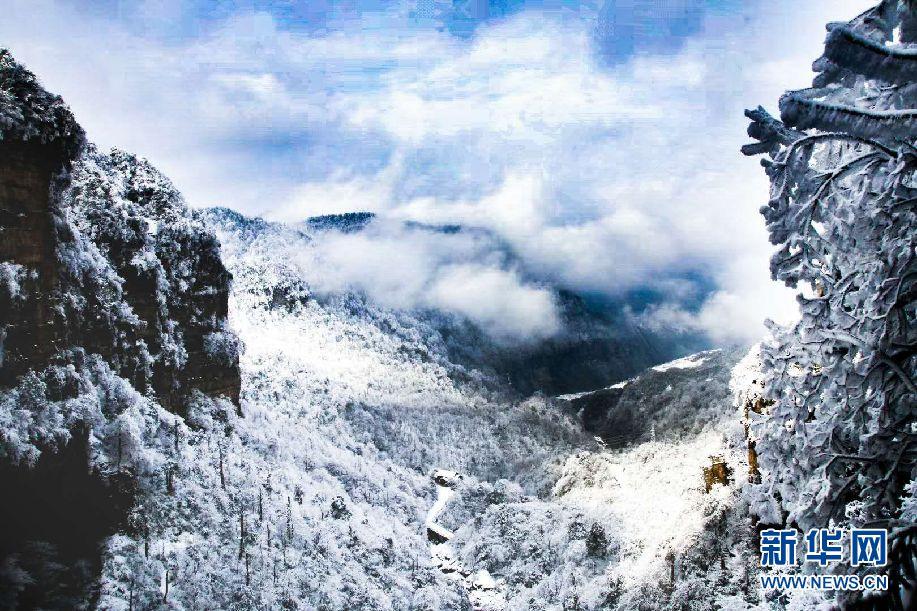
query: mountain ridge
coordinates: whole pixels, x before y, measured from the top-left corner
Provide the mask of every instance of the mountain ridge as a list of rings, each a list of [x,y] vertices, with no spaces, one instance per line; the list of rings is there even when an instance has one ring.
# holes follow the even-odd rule
[[[461,317],[444,316],[434,311],[417,314],[436,325],[448,347],[450,358],[470,368],[482,370],[504,379],[523,397],[536,391],[552,395],[588,389],[627,378],[648,367],[705,347],[706,340],[689,335],[673,336],[643,328],[626,315],[627,301],[597,301],[568,289],[548,286],[561,313],[562,328],[556,335],[528,344],[513,342],[508,345],[490,339],[485,331]],[[248,246],[262,235],[283,236],[274,240],[278,248],[290,249],[291,240],[299,243],[289,260],[303,260],[321,234],[328,232],[359,233],[378,218],[370,213],[316,217],[295,223],[280,223],[252,217],[224,208],[213,208],[202,211],[218,231],[234,232]],[[439,227],[406,222],[402,225],[411,231],[430,232],[480,231],[457,226]],[[369,308],[378,307],[357,289],[335,291],[363,301]],[[308,278],[314,275],[304,262],[300,269],[303,283],[312,284]],[[329,292],[314,288],[310,292],[314,298],[321,298]]]

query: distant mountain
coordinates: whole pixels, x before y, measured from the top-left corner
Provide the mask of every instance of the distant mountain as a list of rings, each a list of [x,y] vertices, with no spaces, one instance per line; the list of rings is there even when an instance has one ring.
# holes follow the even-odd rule
[[[597,299],[556,286],[553,291],[563,322],[561,332],[541,341],[510,345],[494,340],[471,322],[432,310],[404,312],[400,316],[411,318],[435,334],[446,358],[464,367],[484,372],[492,378],[503,381],[522,396],[540,392],[550,395],[590,389],[629,377],[647,367],[709,346],[706,339],[698,334],[665,332],[643,328],[625,313],[625,306],[639,307],[645,303],[646,296],[638,295],[617,300]],[[205,210],[205,215],[219,232],[231,232],[240,248],[246,249],[259,242],[283,243],[281,258],[288,257],[298,249],[306,252],[316,234],[331,231],[355,233],[365,230],[377,217],[365,212],[315,217],[293,224],[273,223],[257,218],[250,218],[225,208]],[[497,239],[485,230],[454,225],[441,226],[406,223],[414,231],[449,234],[465,232]],[[330,299],[310,288],[310,269],[302,269],[298,281],[312,299]],[[346,296],[350,304],[358,302],[364,311],[381,309],[370,300],[355,291]],[[505,245],[507,259],[512,261],[516,255]]]
[[[653,439],[668,439],[694,435],[722,416],[722,406],[731,402],[732,392],[729,386],[732,371],[745,351],[733,350],[706,351],[650,368],[635,377],[598,390],[558,396],[570,411],[578,416],[586,430],[601,437],[609,447],[619,447]]]
[[[373,213],[365,212],[353,212],[351,213],[327,215],[312,217],[306,220],[304,224],[311,229],[317,231],[334,230],[346,233],[359,231],[362,229],[376,217]]]

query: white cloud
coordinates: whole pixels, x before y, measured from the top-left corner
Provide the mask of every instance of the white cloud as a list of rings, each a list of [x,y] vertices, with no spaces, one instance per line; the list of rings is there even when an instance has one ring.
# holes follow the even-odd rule
[[[356,211],[375,212],[384,212],[389,208],[392,197],[393,181],[399,169],[400,164],[392,162],[383,171],[371,176],[348,175],[340,171],[322,180],[311,181],[296,185],[292,188],[284,201],[275,202],[264,216],[269,219],[285,222],[296,222],[312,216],[347,213]]]
[[[503,169],[503,184],[477,199],[422,197],[393,202],[393,213],[403,218],[486,227],[505,237],[529,268],[568,286],[615,295],[700,269],[718,286],[696,313],[686,312],[677,297],[653,312],[655,320],[706,331],[715,342],[756,339],[763,331],[763,318],[792,319],[797,307],[789,290],[768,280],[770,248],[757,209],[766,198],[767,180],[755,160],[744,160],[737,151],[744,139],[743,107],[759,101],[773,105],[783,88],[804,85],[811,60],[817,56],[824,21],[859,9],[861,1],[844,5],[822,3],[794,16],[790,26],[764,14],[749,22],[716,16],[707,23],[707,33],[686,42],[682,51],[672,55],[642,56],[609,70],[589,52],[588,30],[525,15],[482,31],[466,53],[444,59],[425,73],[392,73],[383,91],[355,95],[349,115],[358,125],[385,131],[405,148],[437,147],[444,161],[470,143]],[[776,29],[784,30],[783,45],[775,48],[769,38]]]
[[[315,290],[328,293],[356,289],[383,306],[403,309],[428,308],[463,317],[475,323],[497,340],[507,342],[531,341],[551,336],[560,330],[560,317],[550,291],[523,278],[488,234],[443,233],[384,222],[372,223],[366,230],[356,233],[327,232],[318,234],[309,246],[293,255],[293,259]]]
[[[768,279],[769,246],[757,208],[766,200],[767,181],[756,161],[741,158],[737,148],[745,141],[742,108],[763,103],[773,108],[782,90],[807,85],[810,63],[819,54],[825,21],[848,18],[872,3],[864,0],[746,3],[740,13],[708,10],[702,31],[687,39],[679,52],[639,56],[611,67],[599,62],[592,46],[592,22],[529,12],[479,27],[474,38],[465,42],[438,31],[363,26],[320,34],[287,30],[268,14],[241,11],[192,38],[169,41],[140,36],[114,21],[81,13],[67,3],[48,0],[9,0],[0,29],[0,40],[68,100],[93,139],[151,157],[197,205],[225,205],[287,221],[317,214],[369,209],[392,218],[485,227],[520,255],[520,270],[509,268],[493,244],[465,243],[465,237],[426,236],[384,224],[373,234],[330,238],[318,248],[324,286],[357,285],[387,304],[429,304],[473,318],[494,332],[548,334],[556,327],[556,313],[545,292],[521,274],[613,296],[641,286],[670,291],[670,302],[651,313],[656,319],[707,330],[716,341],[757,337],[763,316],[783,318],[795,309],[790,292]],[[699,272],[716,285],[709,299],[696,313],[686,313],[678,277]],[[459,284],[506,298],[485,304],[465,299]],[[504,331],[495,329],[500,316],[507,318]]]
[[[450,265],[442,269],[432,284],[426,300],[436,308],[457,313],[475,322],[493,337],[512,341],[521,338],[539,339],[553,335],[560,330],[560,321],[551,291],[522,282],[517,274],[511,271],[485,267],[477,264]]]
[[[767,317],[781,324],[789,324],[799,315],[794,300],[788,298],[788,291],[775,283],[764,283],[760,281],[760,258],[756,256],[739,256],[735,260],[726,264],[715,277],[720,288],[710,295],[696,312],[684,310],[676,299],[654,306],[639,314],[632,314],[636,322],[652,330],[660,331],[671,329],[686,332],[705,332],[715,344],[721,345],[734,342],[753,343],[760,340],[764,332],[763,322]]]

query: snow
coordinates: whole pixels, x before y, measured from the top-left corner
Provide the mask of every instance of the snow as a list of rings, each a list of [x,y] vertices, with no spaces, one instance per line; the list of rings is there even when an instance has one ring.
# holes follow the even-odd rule
[[[710,456],[730,453],[720,432],[708,432],[688,441],[669,443],[645,443],[621,452],[605,452],[571,456],[564,466],[553,492],[561,502],[579,508],[587,508],[603,513],[605,523],[614,525],[613,535],[620,544],[621,560],[610,573],[631,586],[647,581],[662,569],[664,558],[669,551],[684,553],[707,525],[707,507],[710,502],[728,503],[736,492],[724,487],[715,487],[710,496],[703,492],[702,468],[710,465]],[[739,462],[739,456],[733,456],[732,464]]]
[[[691,355],[686,357],[674,360],[670,362],[652,367],[653,371],[664,372],[674,369],[691,369],[699,367],[706,361],[707,357],[699,355]]]
[[[762,517],[810,517],[795,497],[823,500],[826,487],[791,474],[778,485],[782,506],[748,480],[746,433],[774,456],[803,463],[817,455],[799,442],[822,443],[827,431],[797,414],[791,395],[837,400],[837,388],[820,386],[833,362],[802,349],[791,335],[777,333],[729,371],[731,354],[716,350],[680,358],[604,388],[617,402],[602,415],[610,429],[597,439],[564,405],[538,395],[521,400],[499,376],[454,361],[441,313],[381,307],[359,293],[321,283],[320,261],[303,255],[315,236],[316,227],[275,225],[230,214],[205,217],[216,224],[223,262],[234,277],[227,316],[174,306],[190,295],[215,295],[222,289],[197,272],[205,265],[220,270],[216,244],[202,214],[190,213],[173,185],[146,162],[119,150],[104,155],[88,144],[59,99],[35,90],[36,82],[3,53],[0,69],[15,73],[23,89],[0,96],[2,137],[66,141],[81,148],[57,221],[75,237],[58,249],[65,283],[60,309],[73,319],[97,318],[115,340],[106,358],[79,345],[42,371],[26,372],[13,389],[0,391],[0,429],[4,459],[30,464],[43,452],[66,443],[77,422],[89,425],[90,463],[99,473],[131,476],[137,496],[125,530],[106,539],[98,605],[105,609],[154,608],[406,609],[532,611],[579,609],[763,608],[769,605],[754,584],[758,569],[748,506]],[[165,363],[179,372],[194,352],[185,341],[193,334],[212,363],[241,366],[241,406],[194,391],[185,410],[166,410],[153,391],[135,385]],[[851,249],[840,248],[779,269],[783,279],[822,274],[851,263]],[[857,376],[865,377],[883,330],[868,326],[845,354]],[[138,273],[152,288],[154,315],[142,321],[125,297],[125,277]],[[7,300],[19,299],[31,271],[0,262],[0,285]],[[910,234],[884,233],[864,224],[865,248],[901,246]],[[776,394],[778,417],[745,414],[738,408],[768,392]],[[729,480],[705,493],[703,472],[716,457],[730,468]],[[840,219],[811,217],[822,240],[838,239]],[[848,160],[852,151],[815,149],[814,162]],[[902,491],[903,516],[914,516],[914,482]],[[874,284],[870,291],[848,286],[851,302],[881,293]],[[779,210],[769,220],[771,233],[790,232]],[[793,238],[784,245],[789,254],[802,254],[804,242]],[[804,301],[804,316],[815,316],[822,304]],[[881,402],[883,392],[870,390],[858,399]],[[784,466],[762,455],[762,465],[777,472]],[[568,403],[597,393],[558,396]],[[788,607],[803,608],[811,601],[797,598]],[[912,173],[906,164],[886,176]],[[604,447],[615,434],[621,448]],[[762,388],[763,378],[785,384]],[[815,340],[839,339],[814,332]]]
[[[56,223],[74,239],[60,245],[62,318],[94,321],[113,338],[111,356],[77,345],[41,371],[28,371],[0,395],[0,447],[4,460],[32,465],[42,452],[65,445],[77,424],[89,425],[90,465],[100,473],[131,476],[138,497],[125,530],[106,539],[99,588],[100,608],[462,609],[540,611],[567,609],[814,608],[827,603],[815,592],[767,601],[754,584],[759,570],[750,511],[764,523],[855,523],[879,516],[914,522],[916,482],[876,495],[876,483],[889,480],[874,464],[896,454],[890,422],[913,428],[913,359],[908,360],[909,319],[913,256],[913,155],[897,146],[832,135],[795,133],[778,123],[787,144],[773,143],[772,200],[763,210],[775,243],[774,278],[801,288],[802,321],[792,329],[776,328],[728,373],[726,353],[711,351],[676,359],[601,390],[615,389],[598,438],[555,401],[536,396],[520,401],[497,376],[454,362],[437,314],[384,308],[348,290],[315,289],[321,274],[305,256],[316,227],[274,225],[227,214],[216,221],[224,262],[234,276],[227,323],[213,313],[179,322],[175,304],[189,295],[214,295],[218,289],[196,273],[205,254],[218,269],[216,242],[170,183],[149,164],[119,150],[104,155],[88,144],[62,101],[39,88],[34,77],[0,50],[0,137],[60,143],[75,163]],[[912,136],[907,95],[844,72],[855,68],[837,38],[845,32],[883,57],[913,57],[912,43],[885,50],[854,26],[829,34],[844,83],[785,96],[781,106],[805,128],[829,125],[877,138]],[[168,410],[140,382],[165,363],[177,372],[188,362],[187,336],[201,337],[203,351],[214,363],[241,364],[241,414],[226,400],[194,392],[183,416]],[[126,269],[154,286],[151,320],[141,320],[125,297]],[[23,298],[34,271],[0,261],[0,291],[7,304]],[[854,479],[825,462],[839,442],[846,454],[873,457]],[[726,461],[730,479],[705,493],[703,473],[714,459]],[[764,482],[748,482],[748,443],[756,442]],[[835,514],[831,503],[840,486],[860,497]],[[120,268],[113,263],[124,244],[136,245]],[[560,402],[576,402],[594,391],[560,395]],[[892,60],[881,73],[890,79],[903,69]],[[137,193],[152,194],[155,205],[138,205]],[[0,366],[8,326],[0,324]]]
[[[425,521],[425,526],[443,539],[448,540],[455,536],[452,532],[436,523],[437,518],[454,495],[454,491],[447,486],[437,485],[437,497],[436,501],[430,510]]]
[[[593,393],[595,391],[582,391],[584,392],[562,394],[557,396],[556,399],[564,401],[569,401],[586,396]]]
[[[46,144],[56,143],[63,154],[60,162],[72,160],[85,142],[85,134],[61,98],[44,90],[34,75],[15,60],[7,49],[0,49],[0,134],[0,140],[39,141]]]
[[[130,519],[139,534],[114,536],[107,541],[99,604],[110,609],[151,606],[165,597],[164,578],[169,573],[169,605],[175,608],[351,608],[524,610],[559,609],[574,599],[593,609],[612,594],[631,600],[661,596],[669,550],[684,555],[684,569],[706,584],[721,579],[691,568],[692,549],[711,547],[706,534],[713,514],[731,512],[736,489],[721,487],[704,496],[700,474],[711,453],[729,454],[722,420],[695,413],[706,425],[684,428],[681,440],[637,444],[621,452],[608,452],[552,401],[538,396],[519,401],[495,390],[497,381],[452,363],[434,325],[422,315],[379,309],[352,295],[315,296],[309,289],[308,272],[296,267],[272,231],[259,236],[221,225],[224,260],[234,277],[227,325],[205,335],[203,346],[214,358],[239,352],[242,380],[241,416],[227,403],[198,394],[184,418],[171,414],[98,361],[95,373],[79,380],[90,392],[78,402],[49,403],[21,414],[15,408],[46,392],[39,386],[2,398],[0,417],[20,420],[21,425],[2,424],[25,461],[41,439],[60,439],[74,418],[92,414],[94,456],[109,470],[116,440],[122,463],[137,473],[138,505]],[[614,386],[629,392],[648,392],[666,415],[703,408],[734,417],[734,408],[713,404],[724,373],[712,374],[719,360],[704,360],[703,384],[672,371],[652,371]],[[113,396],[124,406],[110,422],[105,415]],[[173,473],[173,494],[164,490],[165,473]],[[666,399],[648,389],[673,387]],[[304,237],[283,235],[292,246]],[[444,542],[430,545],[430,530]]]
[[[569,393],[556,396],[555,399],[563,401],[570,401],[590,395],[598,391],[593,390],[591,391],[586,391],[575,393]],[[633,380],[625,380],[623,381],[612,385],[599,390],[618,389],[623,389]]]
[[[745,398],[747,432],[757,454],[760,479],[745,490],[751,512],[764,524],[845,528],[869,524],[890,529],[910,524],[907,514],[916,462],[901,455],[902,430],[915,421],[917,362],[913,357],[914,228],[917,223],[913,194],[917,171],[912,161],[916,114],[913,90],[917,52],[911,3],[883,2],[846,24],[831,24],[823,56],[813,66],[818,73],[811,88],[784,93],[779,102],[784,128],[762,151],[771,157],[762,161],[771,183],[770,198],[762,209],[771,243],[778,247],[771,260],[772,279],[797,289],[801,318],[787,329],[768,322],[769,334],[761,344],[752,389]],[[788,603],[787,608],[844,607],[860,602],[858,594],[810,595]],[[890,594],[873,602],[876,608],[903,608],[907,603]],[[765,132],[766,113],[758,108],[748,134]],[[864,569],[837,565],[831,570],[863,575]],[[906,573],[906,557],[889,574]],[[898,583],[912,590],[913,580],[908,577]]]
[[[220,410],[204,398],[188,417],[195,428],[181,427],[181,456],[164,455],[164,466],[152,467],[141,519],[152,526],[155,558],[146,559],[130,539],[115,538],[110,544],[102,598],[108,608],[123,608],[130,575],[155,568],[158,581],[168,565],[176,573],[169,593],[171,604],[188,608],[235,606],[228,598],[241,591],[252,606],[300,608],[352,609],[356,599],[373,608],[411,609],[421,600],[437,609],[459,609],[470,601],[479,608],[496,608],[494,582],[478,567],[461,568],[459,580],[440,570],[445,548],[429,548],[427,528],[447,538],[454,533],[445,522],[457,489],[510,475],[533,493],[547,485],[556,456],[587,440],[571,420],[560,416],[544,398],[507,404],[439,353],[435,330],[422,319],[370,307],[355,297],[343,295],[318,300],[309,290],[303,270],[288,265],[290,259],[272,233],[251,240],[233,227],[220,228],[224,258],[235,279],[230,299],[230,326],[239,336],[243,383],[242,418]],[[174,497],[163,493],[158,473],[170,463],[181,466]],[[200,533],[196,545],[185,548],[162,547],[158,544],[189,532]],[[241,512],[247,529],[246,561],[239,559]],[[216,350],[222,338],[212,338]]]
[[[454,486],[458,485],[460,477],[455,471],[436,469],[431,476],[436,484],[438,494],[437,499],[427,516],[425,526],[445,541],[431,545],[431,557],[433,565],[450,578],[460,583],[468,593],[470,601],[475,610],[486,611],[499,611],[505,603],[505,598],[501,591],[502,583],[494,579],[486,569],[471,571],[456,559],[455,552],[449,542],[455,534],[438,524],[436,520],[455,495]]]
[[[594,607],[619,590],[622,597],[660,596],[668,549],[688,556],[710,521],[710,511],[730,511],[734,489],[702,495],[699,477],[710,452],[725,453],[721,419],[707,414],[735,414],[729,406],[717,404],[723,375],[716,359],[703,357],[703,384],[677,371],[650,371],[613,387],[640,395],[665,415],[693,421],[676,432],[683,440],[636,445],[620,453],[609,452],[553,401],[537,395],[521,401],[503,390],[500,380],[453,362],[435,321],[423,313],[387,310],[352,294],[315,295],[308,272],[290,254],[309,237],[285,227],[243,227],[218,225],[224,263],[233,275],[228,322],[213,322],[202,337],[202,350],[216,362],[239,358],[242,380],[241,414],[228,402],[196,393],[184,418],[173,413],[117,375],[103,358],[91,355],[82,371],[52,370],[44,375],[71,379],[86,392],[71,400],[49,401],[45,378],[28,377],[17,391],[0,395],[0,419],[6,450],[22,461],[32,462],[42,446],[62,442],[77,418],[91,422],[93,463],[108,473],[123,469],[136,474],[138,502],[129,519],[132,530],[106,540],[99,606],[114,609],[149,608],[165,598],[165,574],[169,575],[168,603],[172,608],[409,609],[556,610],[575,599]],[[103,157],[89,149],[86,166],[75,170],[82,184],[107,184],[115,194],[127,189],[124,180],[152,181],[170,197],[173,192],[146,167],[120,154]],[[157,277],[165,309],[173,293],[196,284],[180,259],[163,266],[158,254],[172,228],[163,215],[155,235],[140,230],[144,252],[131,260]],[[115,204],[74,202],[73,223],[80,233],[118,236],[117,216],[131,208],[117,197]],[[142,341],[130,345],[146,359],[187,360],[181,324],[165,319],[152,355]],[[105,252],[78,241],[68,262],[77,270],[104,269]],[[651,509],[640,488],[656,494],[665,507]],[[138,324],[126,305],[119,315]],[[444,541],[430,546],[428,531]],[[184,218],[190,232],[198,221]],[[626,569],[639,578],[624,579]]]

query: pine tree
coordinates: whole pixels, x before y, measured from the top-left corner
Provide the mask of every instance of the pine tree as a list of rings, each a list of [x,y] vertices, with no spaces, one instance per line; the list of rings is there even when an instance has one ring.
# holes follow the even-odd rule
[[[912,0],[887,0],[846,24],[830,24],[824,54],[814,65],[820,73],[810,89],[788,92],[780,99],[781,122],[761,108],[745,112],[752,122],[747,133],[759,142],[742,147],[745,154],[769,153],[762,162],[771,181],[771,200],[762,209],[772,243],[779,246],[771,261],[772,277],[800,290],[801,320],[790,330],[771,325],[772,336],[762,349],[768,407],[763,415],[750,414],[750,426],[762,477],[753,506],[764,522],[794,524],[804,528],[836,524],[884,526],[892,530],[892,540],[914,528],[901,519],[902,501],[917,469],[917,372],[917,265],[914,258],[917,247],[917,82],[917,12]]]

